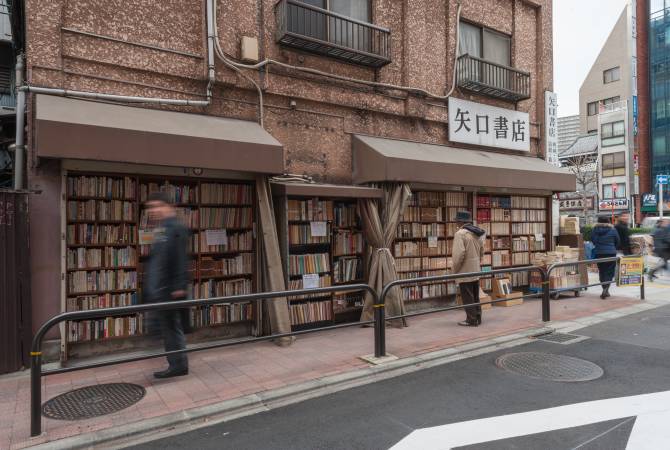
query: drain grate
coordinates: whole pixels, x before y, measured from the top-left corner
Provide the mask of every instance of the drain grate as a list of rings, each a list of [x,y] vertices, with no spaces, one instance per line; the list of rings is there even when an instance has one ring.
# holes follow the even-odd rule
[[[67,392],[45,402],[42,408],[43,415],[50,418],[60,420],[80,420],[113,413],[124,409],[136,403],[142,399],[146,392],[144,387],[135,384],[125,383],[110,383],[100,385],[88,386]]]
[[[582,336],[565,333],[552,332],[551,333],[535,336],[534,335],[535,339],[554,343],[565,344],[570,344],[582,341],[589,338],[586,336]]]
[[[600,378],[604,373],[603,369],[594,363],[581,359],[568,356],[548,353],[532,352],[524,352],[520,353],[511,353],[500,356],[495,362],[498,367],[513,373],[539,379],[562,382],[581,382],[594,380]]]

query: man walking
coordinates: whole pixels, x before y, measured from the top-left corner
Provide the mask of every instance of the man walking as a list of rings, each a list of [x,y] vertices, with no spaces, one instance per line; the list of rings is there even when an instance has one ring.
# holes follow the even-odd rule
[[[473,225],[471,212],[466,211],[458,211],[456,217],[459,228],[454,237],[452,255],[454,273],[468,273],[481,271],[480,261],[484,253],[484,247],[485,231]],[[478,277],[469,277],[457,279],[463,303],[467,305],[479,302],[479,292],[480,288]],[[481,322],[481,305],[466,307],[466,320],[457,324],[463,326],[479,326]]]
[[[144,264],[143,299],[146,303],[164,302],[185,299],[188,281],[187,276],[187,258],[188,230],[177,218],[176,212],[166,192],[155,192],[150,194],[145,204],[150,219],[155,225],[153,241],[148,259]],[[188,325],[185,310],[163,310],[156,313],[166,351],[183,350],[186,345],[184,330]],[[185,353],[167,356],[169,366],[166,370],[154,373],[155,378],[169,378],[188,374],[188,360]]]
[[[654,246],[654,254],[661,259],[658,265],[651,270],[648,275],[649,281],[653,281],[656,277],[656,274],[658,270],[667,268],[667,262],[670,257],[670,221],[664,217],[658,221],[656,228],[653,234]]]
[[[617,232],[619,236],[619,245],[618,250],[622,252],[625,257],[632,254],[631,244],[630,239],[629,232],[630,214],[627,212],[623,212],[618,218],[617,222],[615,226]]]

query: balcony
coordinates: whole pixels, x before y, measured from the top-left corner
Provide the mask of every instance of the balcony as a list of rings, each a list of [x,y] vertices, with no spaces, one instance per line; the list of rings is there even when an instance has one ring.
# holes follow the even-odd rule
[[[339,59],[351,63],[372,67],[380,67],[390,63],[390,30],[381,27],[344,16],[328,10],[306,4],[296,0],[282,0],[277,3],[275,11],[277,23],[277,30],[276,41],[281,44],[306,51]]]
[[[529,73],[488,61],[467,54],[459,57],[457,63],[457,85],[461,88],[481,94],[514,102],[530,98],[531,86],[531,78]]]

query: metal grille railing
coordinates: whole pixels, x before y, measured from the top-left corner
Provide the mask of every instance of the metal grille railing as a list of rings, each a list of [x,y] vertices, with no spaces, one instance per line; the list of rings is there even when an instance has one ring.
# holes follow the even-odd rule
[[[277,35],[277,42],[285,45],[367,66],[380,67],[390,62],[390,33],[388,29],[364,22],[321,8],[306,4],[297,0],[282,0],[276,5]]]
[[[529,73],[485,60],[467,54],[459,57],[457,63],[457,85],[462,88],[494,97],[514,101],[518,101],[530,98],[531,88],[531,78]]]

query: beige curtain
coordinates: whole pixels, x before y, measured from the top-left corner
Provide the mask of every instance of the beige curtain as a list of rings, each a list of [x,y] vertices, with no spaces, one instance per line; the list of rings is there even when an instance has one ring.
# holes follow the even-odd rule
[[[385,285],[397,279],[395,263],[391,250],[396,234],[397,226],[410,198],[411,192],[408,184],[388,184],[383,187],[384,195],[382,200],[367,199],[359,200],[360,213],[366,241],[371,248],[368,269],[368,283],[380,295]],[[399,288],[395,288],[390,291],[385,300],[385,309],[387,317],[406,313],[404,303],[401,297]],[[373,320],[373,297],[367,292],[361,317],[361,321]],[[406,319],[401,321],[394,321],[393,325],[398,327],[407,326]]]

